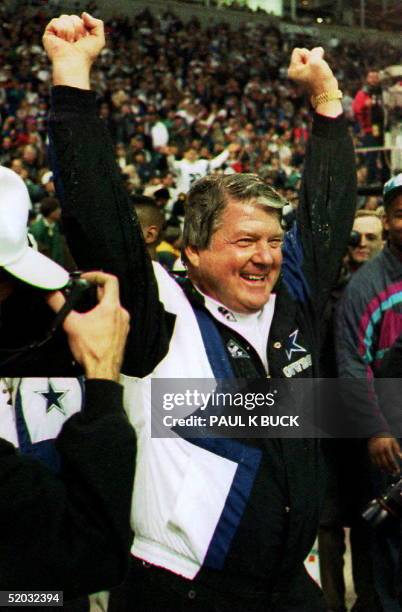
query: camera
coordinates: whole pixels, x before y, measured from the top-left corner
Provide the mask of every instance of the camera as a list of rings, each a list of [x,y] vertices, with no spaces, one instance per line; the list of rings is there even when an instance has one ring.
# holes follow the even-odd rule
[[[91,283],[85,279],[81,278],[81,272],[76,272],[70,273],[70,279],[63,292],[69,307],[69,311],[74,309],[80,312],[84,312],[95,306],[97,302],[96,295],[96,287]]]
[[[402,518],[402,477],[398,481],[390,485],[386,491],[379,497],[370,502],[362,513],[362,517],[373,527],[377,527],[383,524],[387,519],[392,518],[398,519]]]
[[[353,230],[352,229],[350,236],[348,244],[348,246],[352,248],[356,248],[359,244],[360,242],[361,236],[360,232]]]
[[[60,330],[65,319],[71,311],[85,312],[97,305],[96,286],[84,279],[80,278],[80,272],[75,272],[70,275],[70,279],[63,292],[66,301],[57,314],[52,317],[50,309],[45,306],[45,313],[42,306],[43,298],[38,290],[29,288],[22,284],[23,291],[29,291],[28,296],[29,303],[33,308],[33,313],[37,315],[38,327],[34,326],[27,330],[23,328],[23,334],[13,334],[12,341],[0,347],[0,373],[16,377],[25,374],[25,365],[33,354],[47,345]],[[17,306],[24,309],[24,317],[26,306],[24,300],[25,294],[21,295],[13,306],[13,316],[23,316]],[[41,306],[38,311],[39,301]]]

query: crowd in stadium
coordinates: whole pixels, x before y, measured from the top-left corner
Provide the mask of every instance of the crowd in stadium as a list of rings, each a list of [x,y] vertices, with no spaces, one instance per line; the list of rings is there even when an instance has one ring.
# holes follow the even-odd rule
[[[77,497],[71,458],[86,431],[73,416],[86,402],[77,374],[86,374],[89,413],[96,422],[95,403],[107,405],[127,458],[135,448],[123,416],[118,377],[126,387],[125,408],[137,433],[138,449],[132,520],[136,530],[128,579],[111,597],[111,612],[127,612],[137,596],[141,610],[187,610],[191,599],[194,612],[234,609],[239,600],[239,611],[346,612],[343,570],[344,526],[350,527],[356,612],[389,612],[401,609],[401,563],[398,569],[399,526],[396,521],[386,534],[373,531],[360,516],[363,506],[400,476],[400,418],[391,391],[385,398],[374,387],[373,378],[401,378],[402,172],[391,172],[388,155],[374,151],[355,154],[352,148],[381,146],[386,128],[379,71],[400,61],[400,49],[389,44],[330,40],[325,51],[306,35],[283,34],[273,25],[214,23],[205,28],[194,17],[186,23],[168,10],[160,19],[147,10],[130,18],[115,16],[105,23],[106,47],[102,22],[88,14],[52,20],[43,6],[19,9],[18,16],[0,7],[0,186],[4,186],[0,218],[0,299],[2,306],[0,358],[3,407],[0,437],[53,466],[55,456],[48,446],[67,420],[65,453],[66,498],[48,474],[44,481],[57,503],[44,505],[47,512],[63,514],[78,551],[76,565],[84,568],[80,583],[67,571],[66,588],[70,598],[119,584],[126,570],[129,545],[128,520],[133,462],[116,461],[116,495],[124,491],[120,512],[114,512],[109,494],[96,500],[103,470],[110,483],[115,479],[106,456]],[[342,402],[359,423],[359,440],[322,443],[328,462],[326,488],[317,439],[254,441],[239,458],[236,444],[208,447],[210,441],[190,444],[197,473],[185,481],[187,489],[171,520],[165,517],[185,471],[189,443],[185,436],[162,442],[144,437],[144,423],[150,416],[150,378],[192,378],[244,378],[343,377],[363,381],[363,386]],[[74,360],[53,359],[64,317],[58,315],[44,342],[37,341],[36,331],[49,316],[40,309],[34,326],[24,317],[31,338],[15,351],[13,330],[6,335],[4,321],[15,322],[36,287],[41,291],[63,288],[69,275],[45,262],[26,242],[25,224],[12,240],[7,215],[15,217],[28,214],[30,244],[68,270],[104,269],[119,278],[122,310],[115,277],[91,272],[87,279],[100,286],[97,307],[74,320],[91,329],[91,311],[100,330],[114,307],[116,328],[106,327],[103,353],[76,348],[74,324],[65,326]],[[101,521],[92,530],[92,512],[84,502],[84,529],[74,513],[81,494],[115,518],[100,539]],[[323,594],[306,574],[303,563],[318,532]],[[59,418],[50,435],[44,418],[29,409],[38,395],[45,399],[46,416],[55,407]],[[95,578],[86,558],[95,540],[100,561],[107,547],[115,548]],[[39,562],[31,584],[43,584],[50,559],[35,549]],[[230,520],[224,525],[239,473],[228,469],[230,463],[245,469]],[[56,519],[47,535],[57,558],[61,533]],[[48,584],[69,561],[68,545]],[[49,370],[63,388],[30,376],[47,375]],[[108,424],[98,422],[91,440],[103,436]],[[22,372],[3,367],[22,357]],[[338,388],[326,406],[337,411]],[[83,458],[84,470],[91,462],[91,445]],[[4,414],[12,407],[20,416],[6,420]],[[40,360],[23,361],[39,349]],[[21,558],[21,576],[31,562]],[[71,399],[67,412],[63,406],[66,393]],[[87,9],[98,16],[95,1]],[[128,333],[128,314],[135,320]],[[10,569],[6,580],[18,580]],[[175,280],[167,271],[180,271]]]
[[[200,176],[198,159],[210,161],[218,156],[216,167],[221,172],[256,172],[283,193],[291,203],[296,199],[310,121],[309,102],[298,87],[287,79],[286,66],[289,50],[294,46],[310,46],[309,36],[283,35],[274,27],[257,24],[245,24],[235,28],[221,22],[204,28],[195,18],[185,23],[169,12],[159,19],[147,11],[131,18],[115,17],[106,24],[108,44],[93,72],[93,85],[99,96],[99,114],[107,123],[116,146],[116,157],[126,180],[127,188],[134,194],[157,195],[168,216],[180,217],[185,195],[191,182]],[[32,18],[32,9],[21,9],[17,20],[3,8],[0,30],[0,112],[2,119],[0,162],[18,172],[26,182],[36,213],[44,196],[54,195],[46,152],[46,121],[49,105],[49,64],[41,46],[41,35],[48,15],[38,8]],[[379,70],[398,61],[399,49],[383,43],[374,44],[335,42],[326,51],[343,91],[343,105],[357,146],[364,143],[364,133],[352,110],[353,98],[364,82],[368,70]],[[360,158],[359,184],[381,182],[387,175],[386,161],[380,156],[369,176],[366,170],[368,156]],[[182,168],[181,173],[192,175],[179,178],[180,166],[177,162],[188,156],[193,164]]]

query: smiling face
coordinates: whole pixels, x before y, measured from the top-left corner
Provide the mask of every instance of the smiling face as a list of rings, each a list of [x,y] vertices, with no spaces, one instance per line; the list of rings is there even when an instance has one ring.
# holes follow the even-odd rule
[[[259,311],[268,300],[279,275],[282,261],[282,254],[281,250],[283,235],[278,215],[265,207],[256,204],[252,201],[244,202],[229,200],[221,215],[217,228],[212,235],[209,246],[203,250],[193,246],[186,247],[189,277],[200,290],[233,311],[246,314]]]

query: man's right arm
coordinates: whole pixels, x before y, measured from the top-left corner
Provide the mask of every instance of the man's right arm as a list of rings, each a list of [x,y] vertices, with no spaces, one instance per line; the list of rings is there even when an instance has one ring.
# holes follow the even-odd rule
[[[123,370],[126,374],[142,377],[150,373],[168,351],[168,334],[150,259],[147,254],[138,220],[134,216],[115,158],[113,146],[105,125],[97,116],[95,94],[89,90],[89,75],[91,66],[104,44],[103,23],[85,14],[83,19],[76,17],[64,17],[50,21],[44,36],[44,45],[53,65],[52,109],[49,123],[51,160],[57,189],[62,205],[65,229],[73,256],[81,269],[100,269],[118,276],[120,283],[122,304],[131,313],[133,322],[128,341]]]

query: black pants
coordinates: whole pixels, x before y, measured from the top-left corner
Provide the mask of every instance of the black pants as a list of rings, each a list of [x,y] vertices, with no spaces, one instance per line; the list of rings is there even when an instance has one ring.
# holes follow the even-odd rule
[[[295,577],[293,595],[290,591],[282,595],[278,593],[271,597],[266,593],[253,593],[251,587],[248,594],[240,596],[232,592],[220,592],[196,581],[190,581],[146,563],[133,559],[129,573],[123,585],[112,591],[110,596],[108,612],[325,612],[326,608],[321,593],[302,568],[300,575]]]

